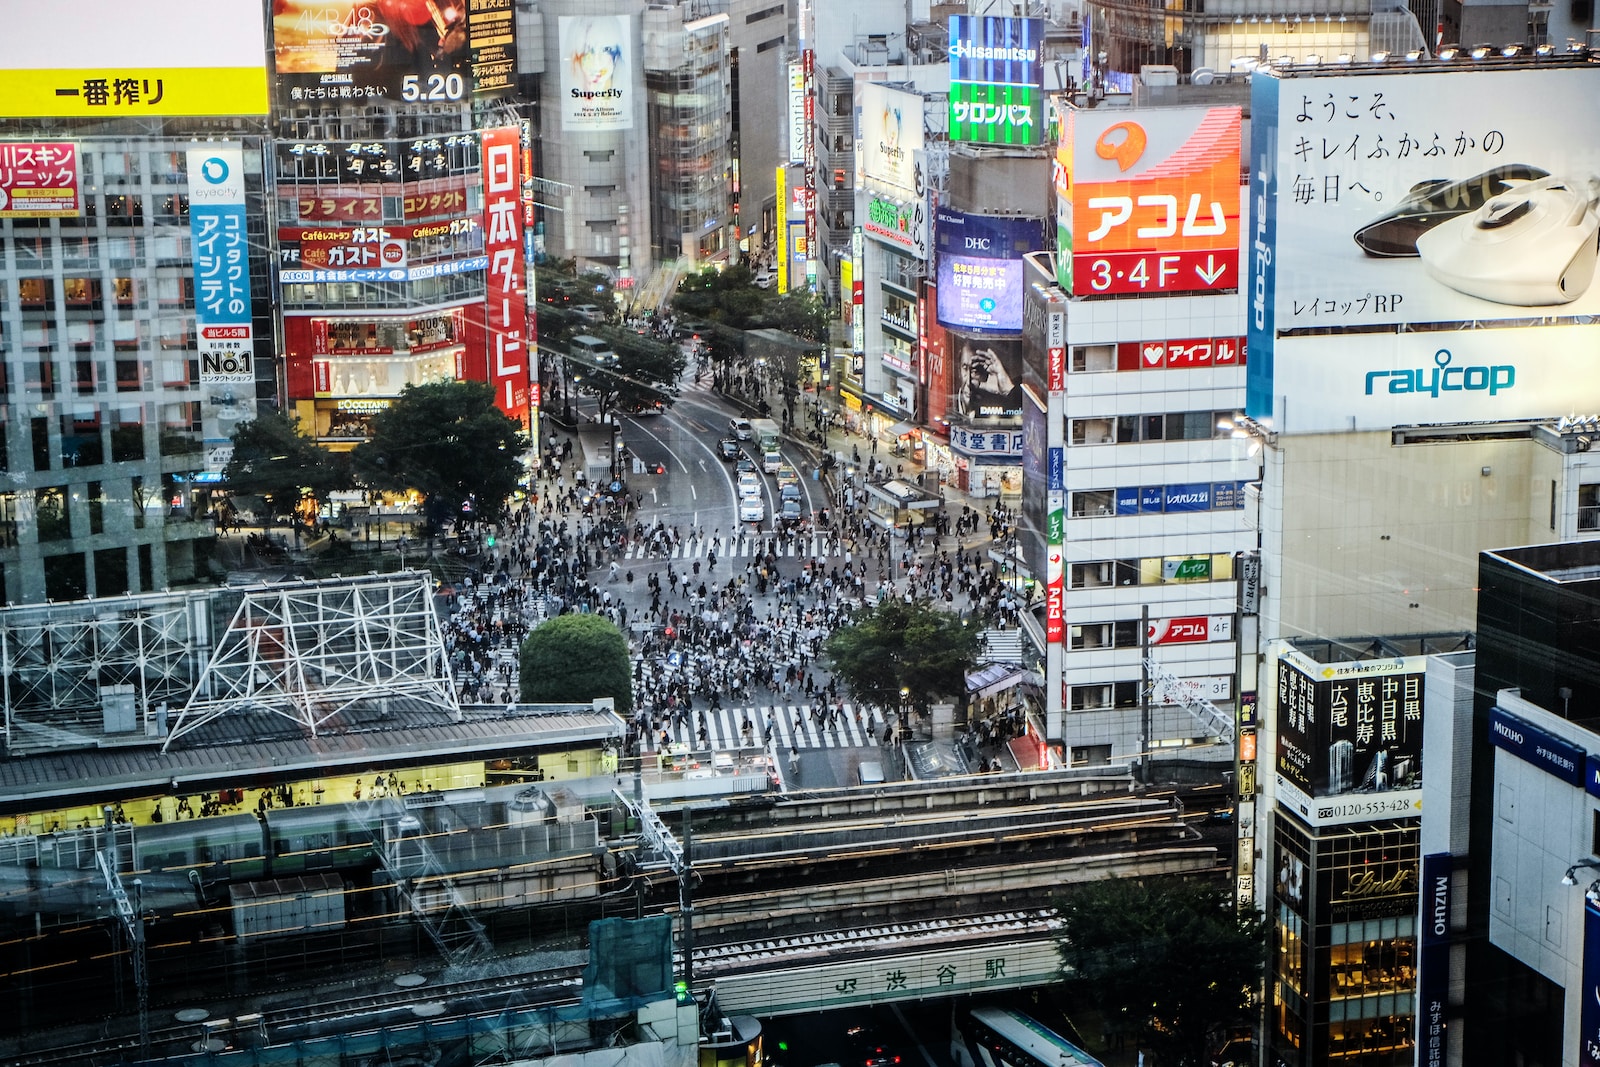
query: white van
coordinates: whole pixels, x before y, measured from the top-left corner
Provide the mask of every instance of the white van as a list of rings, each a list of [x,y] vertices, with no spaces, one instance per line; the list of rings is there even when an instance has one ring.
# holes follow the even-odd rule
[[[883,769],[881,763],[874,761],[862,761],[858,767],[858,778],[861,785],[867,786],[884,784],[885,780]]]

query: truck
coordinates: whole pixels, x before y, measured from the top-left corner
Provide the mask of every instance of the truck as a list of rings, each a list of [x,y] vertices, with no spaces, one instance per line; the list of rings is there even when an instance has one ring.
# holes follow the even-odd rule
[[[779,448],[781,438],[777,424],[771,419],[756,419],[751,422],[753,439],[756,443],[762,458],[762,466],[765,473],[776,474],[783,461]]]

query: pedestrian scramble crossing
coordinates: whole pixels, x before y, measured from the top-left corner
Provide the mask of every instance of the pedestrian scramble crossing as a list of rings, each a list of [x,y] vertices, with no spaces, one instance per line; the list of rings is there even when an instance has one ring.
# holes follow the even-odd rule
[[[638,562],[704,559],[713,552],[718,560],[748,558],[763,552],[765,543],[772,535],[739,534],[687,538],[663,552],[652,552],[649,544],[631,543],[619,559]],[[811,559],[842,556],[842,548],[829,552],[826,538],[813,535],[797,538],[778,538],[774,548],[780,557]]]
[[[772,750],[780,754],[791,749],[839,748],[873,746],[881,743],[886,723],[885,716],[876,708],[863,706],[860,722],[856,717],[856,706],[846,701],[843,705],[843,715],[835,717],[833,726],[822,727],[812,718],[810,705],[763,705],[696,711],[690,714],[687,724],[674,721],[652,730],[649,736],[642,739],[644,752],[656,752],[662,748],[661,729],[667,730],[672,745],[685,745],[691,750],[710,748],[716,750],[763,747],[767,722],[772,722]],[[706,727],[708,740],[701,740],[699,732],[702,723]],[[747,718],[753,729],[747,734],[741,729]]]

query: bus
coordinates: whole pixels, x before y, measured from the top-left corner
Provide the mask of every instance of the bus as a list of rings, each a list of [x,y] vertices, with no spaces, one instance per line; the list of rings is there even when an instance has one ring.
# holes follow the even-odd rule
[[[980,1007],[958,1013],[952,1031],[951,1052],[957,1067],[1103,1067],[1099,1061],[1048,1028],[1023,1013],[1003,1008]]]
[[[783,461],[779,448],[781,440],[778,425],[771,419],[756,419],[751,422],[752,435],[762,459],[763,470],[770,474],[776,474]]]

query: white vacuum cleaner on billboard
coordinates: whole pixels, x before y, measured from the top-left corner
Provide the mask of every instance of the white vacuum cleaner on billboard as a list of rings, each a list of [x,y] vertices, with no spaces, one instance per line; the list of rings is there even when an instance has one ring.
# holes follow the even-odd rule
[[[1419,257],[1431,277],[1456,291],[1497,303],[1518,306],[1551,306],[1573,302],[1590,288],[1600,253],[1600,217],[1595,208],[1600,192],[1600,181],[1577,182],[1525,164],[1510,164],[1455,183],[1440,180],[1418,183],[1399,206],[1358,230],[1352,237],[1368,256],[1375,258]]]

